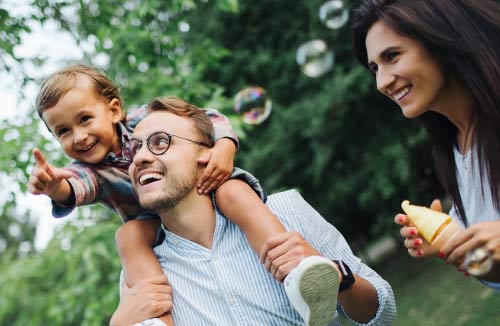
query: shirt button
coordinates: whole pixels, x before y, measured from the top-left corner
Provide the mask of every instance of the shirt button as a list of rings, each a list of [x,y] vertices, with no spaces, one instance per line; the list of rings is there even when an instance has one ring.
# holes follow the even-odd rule
[[[229,303],[230,305],[234,305],[236,302],[234,298],[232,296],[229,300]]]

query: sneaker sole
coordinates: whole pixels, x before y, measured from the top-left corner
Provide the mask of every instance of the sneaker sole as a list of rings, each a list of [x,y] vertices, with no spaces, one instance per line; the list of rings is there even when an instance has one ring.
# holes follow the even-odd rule
[[[310,309],[310,315],[306,325],[313,326],[325,326],[332,320],[336,309],[339,284],[339,276],[337,270],[332,266],[325,264],[321,264],[316,266],[313,266],[304,273],[300,281],[300,292],[302,297]]]

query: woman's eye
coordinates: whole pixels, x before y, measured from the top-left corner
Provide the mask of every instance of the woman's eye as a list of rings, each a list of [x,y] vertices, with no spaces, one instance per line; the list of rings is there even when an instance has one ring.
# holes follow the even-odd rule
[[[397,52],[390,52],[387,56],[388,61],[392,61],[398,57],[399,53]]]

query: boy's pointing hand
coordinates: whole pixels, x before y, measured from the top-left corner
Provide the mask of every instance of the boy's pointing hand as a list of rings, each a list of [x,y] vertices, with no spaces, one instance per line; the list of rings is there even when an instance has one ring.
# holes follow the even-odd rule
[[[72,177],[72,173],[64,169],[57,168],[48,163],[39,149],[33,149],[33,154],[36,161],[36,164],[30,176],[28,186],[28,190],[35,195],[44,194],[54,199],[53,196],[58,190],[60,190],[62,181],[68,178]]]

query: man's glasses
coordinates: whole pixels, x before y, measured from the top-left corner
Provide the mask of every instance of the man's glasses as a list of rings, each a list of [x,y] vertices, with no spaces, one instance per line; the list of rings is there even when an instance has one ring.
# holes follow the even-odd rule
[[[196,141],[186,138],[163,132],[155,132],[148,137],[144,139],[150,152],[155,155],[161,155],[165,153],[169,148],[171,144],[172,137],[174,137],[192,142],[201,146],[210,147],[208,144],[201,142]],[[143,140],[134,139],[130,139],[123,143],[121,153],[124,160],[131,162],[135,156],[142,146]]]

